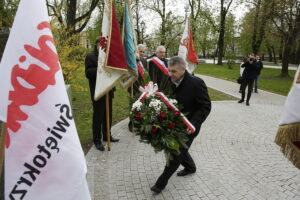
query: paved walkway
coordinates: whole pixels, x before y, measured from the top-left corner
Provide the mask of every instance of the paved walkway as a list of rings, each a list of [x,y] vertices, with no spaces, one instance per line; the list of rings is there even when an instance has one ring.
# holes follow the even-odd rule
[[[192,145],[190,152],[198,168],[195,174],[184,177],[173,176],[164,191],[158,195],[153,195],[150,189],[164,168],[165,161],[162,153],[155,154],[151,146],[139,142],[138,136],[134,136],[127,129],[128,118],[113,127],[112,133],[121,139],[118,144],[113,144],[111,151],[101,152],[92,147],[87,155],[88,175],[88,181],[93,200],[140,200],[144,199],[151,200],[170,200],[174,199],[193,200],[210,200],[214,199],[225,200],[237,200],[241,199],[250,200],[280,200],[287,199],[300,200],[300,170],[296,169],[281,153],[278,146],[273,142],[285,97],[260,90],[258,94],[253,94],[249,106],[232,101],[212,102],[212,111],[202,128],[201,132]],[[238,84],[201,75],[209,87],[225,92],[239,98]]]
[[[269,68],[278,69],[282,69],[282,66],[275,65],[271,65],[267,64],[269,65],[264,64],[264,68]],[[289,70],[296,70],[298,69],[298,65],[293,64],[289,64]],[[214,60],[212,59],[199,59],[205,61],[205,63],[214,64]],[[236,60],[236,63],[240,63],[241,62],[240,60]],[[223,63],[226,64],[226,60],[223,60]],[[216,58],[215,63],[217,63],[217,59]]]

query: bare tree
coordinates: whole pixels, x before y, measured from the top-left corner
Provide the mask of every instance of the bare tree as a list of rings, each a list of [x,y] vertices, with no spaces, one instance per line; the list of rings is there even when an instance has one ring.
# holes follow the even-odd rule
[[[289,76],[288,65],[289,67],[289,59],[291,55],[292,50],[292,46],[295,40],[300,32],[300,1],[298,0],[274,0],[276,1],[275,12],[273,20],[274,25],[276,26],[279,32],[283,39],[282,58],[282,66],[281,77],[285,77]]]
[[[254,6],[254,8],[250,10],[252,11],[250,12],[254,12],[253,26],[252,43],[252,50],[254,54],[258,54],[260,47],[265,36],[265,32],[267,23],[270,21],[272,16],[274,7],[275,5],[275,1],[271,0],[254,0],[251,2]]]
[[[231,5],[233,1],[234,0],[220,0],[220,7],[221,5],[220,12],[220,19],[219,30],[218,47],[218,65],[222,65],[222,60],[224,53],[224,39],[225,33],[226,21],[226,17]]]
[[[143,4],[146,9],[149,9],[153,11],[157,14],[158,14],[161,19],[162,22],[161,23],[159,33],[161,41],[160,42],[161,45],[165,45],[167,38],[166,32],[167,26],[167,20],[171,18],[170,17],[172,13],[170,12],[167,13],[166,8],[166,2],[168,0],[143,0]]]
[[[189,5],[191,12],[190,17],[191,21],[192,31],[194,33],[196,32],[196,28],[195,24],[197,20],[200,16],[201,8],[201,0],[188,0]]]
[[[48,9],[49,16],[52,16],[56,18],[58,23],[59,23],[64,30],[66,30],[69,36],[74,34],[79,33],[85,28],[91,17],[92,12],[93,12],[100,0],[90,0],[86,2],[85,6],[79,5],[80,0],[46,0]],[[82,7],[86,7],[85,8],[82,12],[78,12]]]

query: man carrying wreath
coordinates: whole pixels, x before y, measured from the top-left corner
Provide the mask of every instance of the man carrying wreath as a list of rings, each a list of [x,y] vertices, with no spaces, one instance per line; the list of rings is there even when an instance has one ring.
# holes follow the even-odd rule
[[[168,63],[169,81],[176,99],[183,107],[180,111],[187,114],[187,118],[195,127],[196,131],[194,132],[189,131],[188,140],[186,144],[188,148],[181,148],[179,155],[173,157],[173,160],[170,161],[169,165],[166,165],[164,170],[156,182],[154,186],[150,189],[156,193],[160,193],[164,189],[167,184],[169,179],[178,168],[180,164],[185,168],[177,173],[178,176],[184,176],[196,172],[196,166],[188,150],[192,143],[195,137],[199,134],[200,128],[202,124],[205,120],[209,114],[211,109],[211,102],[208,93],[207,88],[203,80],[195,76],[192,76],[186,69],[187,63],[180,57],[176,56],[172,57]]]

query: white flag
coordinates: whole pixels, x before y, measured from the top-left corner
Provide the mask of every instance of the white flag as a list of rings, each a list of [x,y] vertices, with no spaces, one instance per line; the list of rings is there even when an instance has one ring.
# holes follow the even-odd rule
[[[276,144],[280,146],[283,153],[296,167],[300,169],[300,65],[295,75],[295,79],[292,87],[289,93],[284,106],[282,117],[280,121],[279,126],[275,140]]]
[[[188,66],[187,65],[187,70],[192,74],[195,69],[197,63],[198,63],[196,51],[194,47],[192,31],[189,26],[189,19],[190,18],[186,17],[184,30],[183,33],[182,38],[181,38],[179,47],[178,56],[182,58],[187,62]]]
[[[51,32],[45,0],[21,0],[18,9],[12,29],[5,49],[0,67],[0,83],[1,87],[0,96],[8,96],[9,101],[5,98],[1,99],[1,114],[7,110],[7,135],[5,154],[5,200],[19,199],[26,200],[91,200],[86,181],[86,167],[85,158],[78,137],[65,87],[61,68]]]
[[[127,66],[126,61],[121,35],[117,18],[113,2],[110,0],[104,0],[105,3],[103,15],[102,27],[100,39],[100,43],[99,52],[97,73],[96,84],[94,99],[97,100],[103,96],[111,90],[115,85],[123,76],[128,74]]]
[[[281,120],[279,124],[280,125],[292,124],[296,123],[300,123],[300,67],[299,65],[297,72],[296,71],[294,82],[292,87],[289,93],[285,103],[284,109]]]

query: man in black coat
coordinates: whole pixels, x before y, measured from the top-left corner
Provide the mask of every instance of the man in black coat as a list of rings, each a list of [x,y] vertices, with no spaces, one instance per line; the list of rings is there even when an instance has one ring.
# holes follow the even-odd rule
[[[102,141],[107,141],[107,137],[106,114],[106,105],[105,96],[101,97],[99,100],[95,101],[94,98],[94,94],[95,90],[97,73],[98,59],[98,51],[100,40],[98,39],[97,38],[95,46],[93,51],[88,54],[85,59],[85,74],[89,81],[90,93],[93,106],[93,118],[92,122],[93,140],[94,143],[96,148],[101,151],[104,151],[104,147]],[[110,126],[111,128],[112,120],[112,99],[114,96],[114,92],[115,88],[113,88],[109,93],[109,106],[110,122]],[[111,137],[110,141],[113,142],[117,142],[120,140],[115,138]]]
[[[242,75],[243,79],[244,79],[241,85],[241,100],[238,101],[238,103],[243,103],[245,98],[245,92],[247,86],[248,88],[247,98],[246,101],[246,105],[249,106],[250,104],[249,102],[251,97],[254,80],[257,77],[258,73],[258,67],[256,63],[255,59],[253,56],[249,56],[249,57],[246,62],[241,65],[242,68],[245,68]]]
[[[197,77],[193,76],[186,71],[186,62],[181,58],[177,56],[172,57],[168,64],[169,73],[170,79],[175,96],[175,97],[179,104],[183,106],[180,112],[188,113],[186,117],[194,126],[196,130],[194,133],[189,132],[187,144],[188,148],[190,147],[195,137],[199,134],[200,128],[202,124],[205,120],[209,114],[211,110],[211,102],[208,93],[207,88],[203,80]],[[192,158],[187,149],[181,148],[181,152],[179,156],[174,156],[174,159],[170,161],[169,166],[165,166],[165,168],[163,172],[158,179],[153,187],[150,189],[156,193],[160,193],[164,189],[167,184],[169,179],[172,175],[178,168],[180,164],[185,168],[177,173],[178,176],[184,176],[196,172],[196,166]]]
[[[258,70],[258,74],[256,78],[255,79],[254,84],[255,82],[254,91],[256,93],[258,93],[258,85],[261,71],[263,68],[263,64],[261,60],[260,61],[260,56],[258,55],[256,55],[256,63]]]
[[[168,64],[166,58],[165,60],[165,56],[166,50],[164,46],[158,46],[156,50],[155,56],[152,57],[149,62],[148,67],[150,79],[155,83],[157,83],[158,86],[160,91],[163,91],[165,88],[168,81]]]

